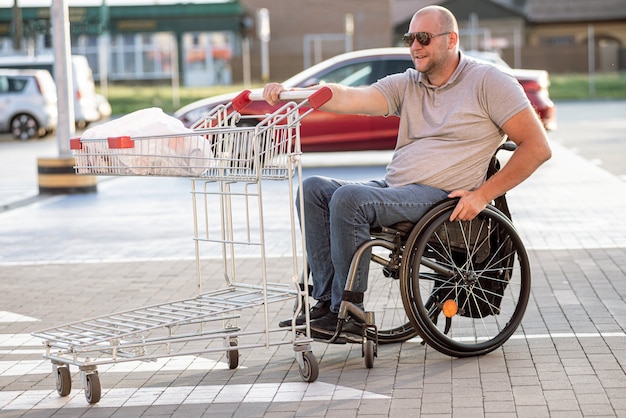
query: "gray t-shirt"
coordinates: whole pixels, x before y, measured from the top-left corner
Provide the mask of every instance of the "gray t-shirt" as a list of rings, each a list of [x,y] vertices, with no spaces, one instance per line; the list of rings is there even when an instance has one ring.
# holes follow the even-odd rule
[[[490,158],[505,137],[500,127],[513,116],[530,105],[521,86],[515,78],[492,65],[470,60],[462,54],[460,63],[448,82],[444,86],[437,87],[429,84],[426,77],[412,68],[403,73],[388,76],[373,84],[386,98],[388,105],[388,114],[401,116],[396,147],[392,160],[388,165],[385,179],[389,187],[396,187],[408,184],[418,183],[450,191],[457,189],[473,190],[484,182]]]

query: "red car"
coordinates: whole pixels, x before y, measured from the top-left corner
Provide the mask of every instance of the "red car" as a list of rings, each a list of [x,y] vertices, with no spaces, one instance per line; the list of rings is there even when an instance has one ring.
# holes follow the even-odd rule
[[[302,120],[301,129],[301,147],[304,152],[317,152],[371,150],[387,150],[395,148],[398,125],[399,121],[397,117],[376,117],[360,115],[343,115],[320,111],[315,111]],[[355,51],[339,55],[308,68],[283,82],[284,87],[303,87],[326,83],[336,83],[352,86],[368,85],[387,75],[401,72],[414,67],[407,48],[383,48]],[[543,71],[521,70],[525,72],[531,71],[534,81],[527,82],[525,78],[518,78],[533,105],[542,119],[546,129],[553,129],[555,125],[555,117],[554,104],[549,100],[547,88],[547,73]],[[199,100],[180,109],[175,114],[186,126],[190,126],[216,105],[228,103],[238,93],[232,93]],[[249,115],[260,115],[273,112],[277,107],[271,107],[265,101],[251,103],[242,113]],[[507,67],[505,71],[516,72]],[[249,119],[244,120],[249,123]]]

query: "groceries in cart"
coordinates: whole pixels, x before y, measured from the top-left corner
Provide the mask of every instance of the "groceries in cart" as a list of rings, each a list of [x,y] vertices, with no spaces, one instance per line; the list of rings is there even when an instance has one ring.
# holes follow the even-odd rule
[[[213,155],[210,142],[206,136],[184,126],[181,121],[165,113],[159,108],[147,108],[129,114],[86,130],[81,137],[71,140],[71,147],[74,151],[79,173],[146,175],[175,176],[190,176],[199,175],[205,170]]]
[[[186,177],[199,177],[216,180],[220,179],[255,180],[258,176],[267,179],[282,179],[288,176],[288,155],[299,150],[295,145],[297,119],[289,111],[294,105],[288,105],[274,115],[258,115],[263,120],[254,126],[238,125],[241,117],[236,108],[243,103],[249,103],[249,91],[245,91],[233,106],[220,106],[197,122],[192,128],[186,128],[181,121],[164,113],[161,109],[151,108],[137,111],[120,118],[89,129],[79,138],[70,139],[70,146],[75,158],[75,170],[79,174],[116,175],[140,175]]]

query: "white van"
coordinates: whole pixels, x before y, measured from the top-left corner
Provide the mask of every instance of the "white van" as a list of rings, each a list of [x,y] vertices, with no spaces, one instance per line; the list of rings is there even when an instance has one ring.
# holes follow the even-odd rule
[[[71,59],[72,67],[72,76],[75,120],[78,127],[82,128],[86,127],[89,123],[100,120],[102,116],[98,109],[99,103],[99,99],[96,94],[95,85],[93,78],[92,70],[86,58],[80,55],[72,55]],[[47,69],[54,78],[54,56],[49,54],[31,56],[23,55],[5,56],[0,58],[0,68],[27,69]]]

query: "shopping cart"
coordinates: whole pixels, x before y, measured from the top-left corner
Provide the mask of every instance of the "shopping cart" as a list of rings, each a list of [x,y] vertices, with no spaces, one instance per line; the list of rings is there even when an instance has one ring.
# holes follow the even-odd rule
[[[226,351],[228,368],[238,368],[240,349],[292,344],[303,380],[313,383],[319,375],[319,366],[311,350],[312,341],[308,321],[305,327],[270,328],[268,304],[293,299],[297,310],[308,312],[308,288],[300,286],[301,272],[307,270],[303,243],[298,244],[296,238],[298,223],[293,207],[295,185],[301,183],[300,143],[299,128],[301,119],[330,99],[332,92],[327,87],[313,92],[284,92],[279,99],[287,102],[272,114],[256,116],[262,121],[252,127],[242,123],[241,109],[262,96],[245,91],[227,105],[217,107],[208,115],[196,123],[190,133],[143,137],[116,137],[97,139],[71,139],[71,147],[75,157],[77,173],[94,175],[169,176],[190,178],[193,210],[196,280],[197,295],[192,298],[147,306],[50,328],[32,333],[45,341],[45,358],[52,360],[58,395],[67,396],[72,388],[70,365],[79,367],[87,402],[98,403],[102,392],[97,366],[130,361],[155,361],[159,358]],[[287,182],[291,227],[291,283],[273,283],[269,281],[266,262],[262,184],[268,180]],[[221,252],[225,287],[203,292],[201,252],[207,249]],[[260,276],[252,279],[255,283],[239,279],[237,255],[243,251],[255,251],[261,261]],[[258,329],[240,328],[238,319],[244,310],[263,313]]]

